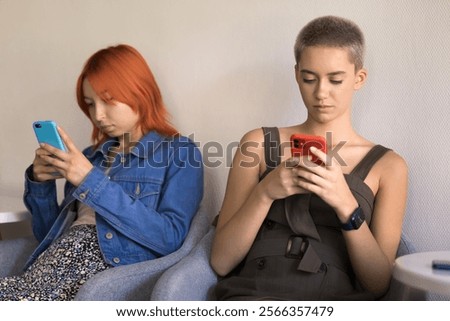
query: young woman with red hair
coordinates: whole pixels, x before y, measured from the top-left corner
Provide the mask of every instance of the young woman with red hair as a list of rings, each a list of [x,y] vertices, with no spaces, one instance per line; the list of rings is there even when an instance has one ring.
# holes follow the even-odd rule
[[[168,122],[168,117],[158,86],[144,58],[133,48],[125,44],[100,50],[88,59],[78,79],[77,86],[77,98],[79,106],[93,124],[92,140],[94,145],[80,152],[63,129],[57,128],[67,148],[66,152],[44,144],[37,149],[33,163],[26,171],[25,203],[32,216],[33,234],[40,243],[28,261],[22,275],[0,279],[0,300],[70,300],[74,298],[81,284],[98,272],[117,266],[129,264],[161,257],[177,250],[181,245],[188,231],[191,221],[199,206],[203,193],[203,171],[201,155],[194,143],[177,132]],[[65,197],[61,205],[57,204],[55,178],[66,178]]]

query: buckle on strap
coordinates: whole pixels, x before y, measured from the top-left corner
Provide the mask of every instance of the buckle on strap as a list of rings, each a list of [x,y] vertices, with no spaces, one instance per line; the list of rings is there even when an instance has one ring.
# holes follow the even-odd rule
[[[291,235],[288,240],[286,247],[285,256],[288,258],[298,259],[302,259],[304,255],[304,254],[309,246],[309,240],[305,238],[299,236],[293,235]]]
[[[297,269],[305,272],[316,273],[320,272],[322,267],[323,263],[319,256],[311,245],[308,239],[300,236],[293,235],[289,237],[286,247],[285,256],[288,258],[299,259],[300,261],[299,266],[298,264]]]

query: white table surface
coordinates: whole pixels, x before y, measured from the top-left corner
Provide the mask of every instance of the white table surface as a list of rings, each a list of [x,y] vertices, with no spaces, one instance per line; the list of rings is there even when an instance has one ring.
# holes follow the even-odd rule
[[[22,196],[18,195],[6,194],[2,193],[0,196],[0,223],[10,223],[22,221],[30,218],[30,215],[23,203]]]
[[[432,260],[450,260],[450,251],[435,251],[431,252],[420,252],[402,256],[396,259],[393,272],[393,277],[404,284],[413,288],[419,289],[434,293],[445,295],[450,295],[450,270],[437,270],[432,268]]]

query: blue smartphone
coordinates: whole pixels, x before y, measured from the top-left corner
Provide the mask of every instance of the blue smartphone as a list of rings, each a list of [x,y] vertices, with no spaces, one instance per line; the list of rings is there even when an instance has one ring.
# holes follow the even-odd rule
[[[64,151],[67,151],[66,147],[63,142],[57,130],[57,126],[55,122],[50,120],[44,121],[37,121],[33,123],[33,128],[36,136],[39,143],[45,143],[60,149]]]
[[[433,269],[444,270],[450,270],[450,260],[432,260],[432,267]]]

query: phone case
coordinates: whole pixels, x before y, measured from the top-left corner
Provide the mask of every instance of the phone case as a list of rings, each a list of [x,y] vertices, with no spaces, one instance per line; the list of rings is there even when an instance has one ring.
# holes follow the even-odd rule
[[[318,136],[309,135],[301,134],[293,134],[291,137],[291,153],[293,157],[296,157],[310,155],[312,156],[312,161],[319,165],[323,165],[323,162],[316,156],[311,153],[310,150],[311,147],[315,147],[324,152],[325,153],[327,152],[326,141],[324,137]]]
[[[45,121],[37,121],[33,123],[33,128],[36,136],[39,143],[45,143],[65,151],[67,150],[57,130],[57,126],[55,122],[50,120]]]

